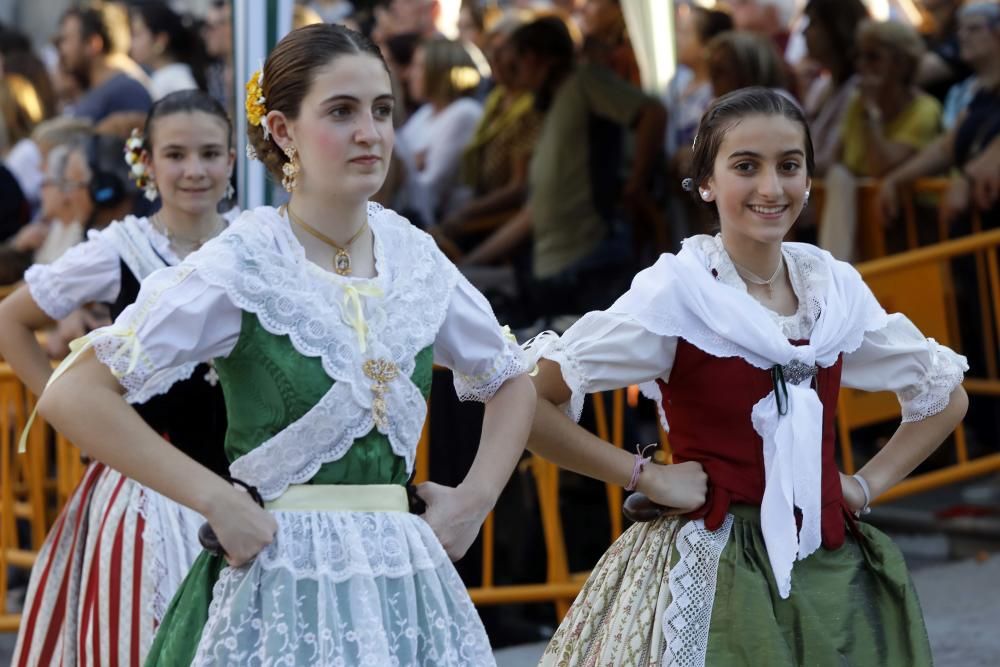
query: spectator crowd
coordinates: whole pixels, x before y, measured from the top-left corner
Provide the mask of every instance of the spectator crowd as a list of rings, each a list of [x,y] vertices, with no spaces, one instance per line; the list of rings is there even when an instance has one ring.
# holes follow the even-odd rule
[[[745,86],[768,86],[798,103],[809,118],[826,195],[797,232],[845,259],[856,259],[858,218],[853,196],[858,186],[876,179],[888,236],[907,185],[927,176],[948,178],[944,192],[920,199],[928,224],[945,225],[956,235],[968,232],[970,213],[978,210],[983,228],[996,226],[1000,165],[1000,4],[994,1],[929,0],[890,3],[890,17],[876,20],[863,0],[743,0],[674,3],[675,74],[664,91],[645,90],[621,0],[463,0],[455,24],[447,25],[441,0],[312,0],[295,6],[294,26],[321,21],[343,23],[373,37],[387,58],[396,91],[396,148],[389,176],[377,198],[432,234],[440,246],[489,297],[502,320],[525,327],[608,305],[638,268],[713,224],[679,186],[688,173],[698,119],[714,97]],[[31,263],[52,261],[92,230],[128,213],[148,214],[155,205],[140,196],[120,148],[154,101],[176,90],[200,88],[219,100],[233,117],[242,107],[242,83],[235,81],[231,3],[215,0],[197,17],[177,10],[188,3],[139,0],[74,6],[60,15],[47,42],[0,25],[0,283],[16,283]],[[66,337],[77,334],[94,316],[66,325]]]

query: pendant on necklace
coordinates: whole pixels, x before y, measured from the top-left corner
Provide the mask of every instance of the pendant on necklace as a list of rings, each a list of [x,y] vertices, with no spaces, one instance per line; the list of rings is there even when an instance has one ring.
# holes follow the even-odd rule
[[[346,276],[351,274],[351,259],[349,253],[345,250],[341,249],[337,249],[333,262],[333,268],[338,275]]]

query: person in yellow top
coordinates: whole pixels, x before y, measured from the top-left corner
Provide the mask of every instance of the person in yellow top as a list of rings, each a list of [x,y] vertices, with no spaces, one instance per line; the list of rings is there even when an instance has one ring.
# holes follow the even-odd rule
[[[915,74],[925,46],[913,27],[897,22],[865,21],[858,26],[857,68],[860,76],[858,89],[845,111],[841,133],[841,161],[854,176],[880,177],[916,153],[940,133],[941,107],[937,100],[915,87]]]

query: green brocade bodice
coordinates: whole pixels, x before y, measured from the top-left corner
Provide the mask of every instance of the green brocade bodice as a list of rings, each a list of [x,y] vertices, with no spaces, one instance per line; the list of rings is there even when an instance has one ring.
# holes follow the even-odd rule
[[[231,462],[249,452],[304,415],[330,390],[334,382],[325,372],[320,358],[305,356],[295,349],[288,335],[275,335],[265,330],[253,313],[243,312],[239,339],[228,357],[214,360],[223,387],[228,418],[228,428],[225,440],[226,455]],[[393,452],[388,437],[374,429],[357,439],[341,459],[323,464],[309,484],[404,484],[408,478],[404,460]],[[433,365],[433,347],[427,347],[417,354],[412,379],[425,398],[429,397]]]

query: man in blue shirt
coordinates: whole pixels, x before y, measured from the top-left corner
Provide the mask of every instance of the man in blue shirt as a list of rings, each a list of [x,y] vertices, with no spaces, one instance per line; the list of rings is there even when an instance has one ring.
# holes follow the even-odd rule
[[[138,112],[145,115],[152,103],[149,92],[136,76],[141,76],[141,71],[123,55],[127,49],[117,48],[113,36],[117,32],[107,13],[113,9],[109,7],[104,9],[72,8],[63,13],[57,40],[61,68],[84,84],[85,92],[70,110],[71,115],[81,118],[88,118],[96,124],[118,112]],[[122,28],[127,29],[127,23]]]

